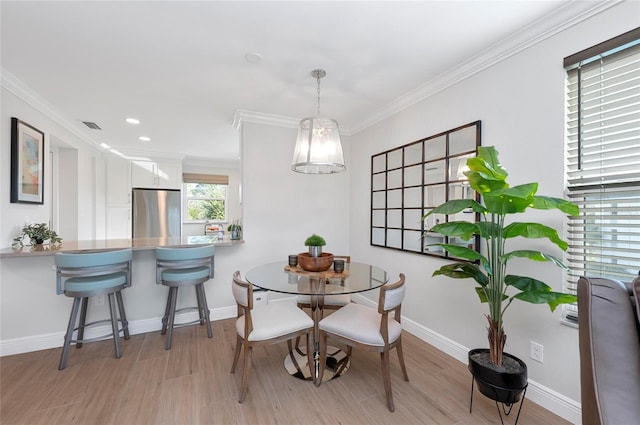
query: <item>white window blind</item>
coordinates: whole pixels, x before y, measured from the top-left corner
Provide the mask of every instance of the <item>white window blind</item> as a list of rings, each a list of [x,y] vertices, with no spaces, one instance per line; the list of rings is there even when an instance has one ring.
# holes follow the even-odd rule
[[[602,277],[630,281],[638,274],[640,267],[640,30],[636,29],[620,37],[620,41],[617,45],[614,38],[603,44],[607,50],[591,50],[592,55],[576,54],[579,60],[573,63],[564,62],[567,69],[567,186],[569,199],[580,206],[580,215],[569,219],[568,233],[569,247],[566,258],[570,269],[567,274],[566,291],[575,293],[579,276]],[[577,322],[577,305],[565,307],[565,319]]]

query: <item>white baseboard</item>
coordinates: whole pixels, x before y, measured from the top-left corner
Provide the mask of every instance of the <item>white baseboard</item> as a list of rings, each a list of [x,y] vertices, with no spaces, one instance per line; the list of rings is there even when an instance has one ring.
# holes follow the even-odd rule
[[[526,399],[534,402],[557,415],[572,423],[577,424],[581,424],[581,404],[557,392],[534,381],[529,378]],[[408,332],[461,362],[467,365],[469,348],[463,346],[409,319],[402,317],[403,330]],[[361,295],[356,294],[352,297],[354,301],[368,306],[376,307],[378,304]]]
[[[0,341],[0,357],[54,348],[62,347],[65,333],[60,332]],[[129,321],[129,331],[131,335],[139,334],[158,331],[161,329],[161,317],[147,319],[134,321]],[[237,310],[234,305],[233,307],[226,307],[210,310],[210,319],[213,321],[236,317]],[[111,333],[111,327],[108,323],[87,330],[84,337],[88,339]],[[197,320],[198,316],[197,312],[193,311],[176,315],[176,323],[188,322]]]

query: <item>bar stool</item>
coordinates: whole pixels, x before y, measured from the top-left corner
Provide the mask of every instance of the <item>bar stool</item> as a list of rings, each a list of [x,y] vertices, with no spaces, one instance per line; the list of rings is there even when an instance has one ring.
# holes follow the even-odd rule
[[[169,291],[164,314],[162,320],[162,335],[167,334],[165,349],[169,350],[171,346],[173,328],[191,325],[197,323],[206,325],[208,338],[212,338],[212,330],[209,315],[209,310],[203,284],[213,278],[215,245],[211,245],[201,246],[162,247],[156,248],[156,282],[169,287]],[[187,307],[176,310],[176,304],[179,288],[186,286],[195,286],[197,307]],[[193,321],[175,324],[175,312],[198,309],[199,318]]]
[[[122,354],[120,343],[120,331],[124,334],[124,339],[129,339],[128,323],[125,313],[121,290],[131,285],[131,267],[132,253],[131,249],[101,252],[89,251],[72,253],[62,252],[55,254],[57,294],[63,294],[74,299],[59,365],[59,371],[66,367],[68,354],[71,343],[75,343],[77,348],[81,348],[83,343],[109,337],[113,337],[115,349],[115,357],[120,358]],[[86,324],[86,319],[89,297],[105,294],[108,296],[110,319],[99,320]],[[112,333],[100,336],[84,339],[85,328],[105,322],[111,322]],[[75,327],[81,300],[79,326]],[[76,340],[72,335],[77,331]],[[116,304],[119,311],[119,318],[116,310]]]

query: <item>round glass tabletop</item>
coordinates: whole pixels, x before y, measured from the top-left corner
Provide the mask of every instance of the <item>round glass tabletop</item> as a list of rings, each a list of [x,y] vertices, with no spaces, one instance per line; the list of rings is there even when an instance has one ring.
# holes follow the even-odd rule
[[[369,264],[354,262],[346,263],[344,273],[336,274],[331,269],[329,273],[316,272],[316,273],[300,271],[286,271],[287,262],[276,262],[258,266],[248,271],[245,276],[246,280],[255,286],[271,291],[290,294],[305,295],[318,294],[318,279],[326,283],[321,286],[321,291],[324,295],[341,294],[349,294],[367,291],[378,288],[389,281],[389,275],[385,270]]]

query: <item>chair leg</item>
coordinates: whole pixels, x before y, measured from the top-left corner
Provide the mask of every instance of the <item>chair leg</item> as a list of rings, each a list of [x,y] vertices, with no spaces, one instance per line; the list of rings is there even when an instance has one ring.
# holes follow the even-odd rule
[[[207,334],[208,338],[212,338],[213,334],[212,335],[212,330],[209,311],[205,292],[203,283],[196,285],[196,291],[200,293],[200,298],[202,306],[200,308],[202,309],[203,319],[207,329]]]
[[[394,411],[394,407],[392,395],[391,386],[389,358],[389,351],[387,345],[380,354],[381,358],[382,372],[386,396],[389,410],[392,412]]]
[[[244,354],[244,363],[242,381],[240,393],[239,398],[239,403],[243,402],[245,398],[247,390],[252,361],[252,352],[253,348],[249,345],[245,345]]]
[[[178,291],[178,287],[170,287],[170,309],[168,318],[167,331],[167,337],[165,349],[167,350],[171,349],[173,326],[174,326],[176,306]]]
[[[167,326],[170,312],[171,302],[172,291],[172,287],[169,287],[169,291],[167,296],[167,300],[165,308],[165,311],[162,320],[162,324],[161,335],[165,335],[167,330]]]
[[[127,321],[122,295],[120,290],[115,293],[118,306],[120,316],[120,320],[122,324],[122,329],[124,336],[125,341],[130,339],[130,335],[128,327],[128,319]]]
[[[80,312],[80,321],[78,327],[78,332],[76,342],[76,350],[82,347],[83,343],[85,323],[86,323],[86,317],[88,305],[88,297],[83,297]]]
[[[113,293],[108,293],[108,299],[110,311],[112,328],[114,342],[115,354],[115,358],[121,358],[122,354],[120,343],[118,319],[116,308],[116,303],[115,298]]]
[[[397,342],[396,349],[399,361],[403,374],[404,380],[408,382],[409,380],[404,360],[401,340],[400,338]]]
[[[237,334],[236,343],[234,358],[231,370],[231,374],[235,373],[235,371],[239,357],[242,347],[243,342],[242,338],[238,335]]]
[[[67,358],[68,354],[76,321],[81,299],[82,298],[75,297],[73,303],[64,343],[63,349],[60,360],[59,366],[59,370],[66,368]]]

